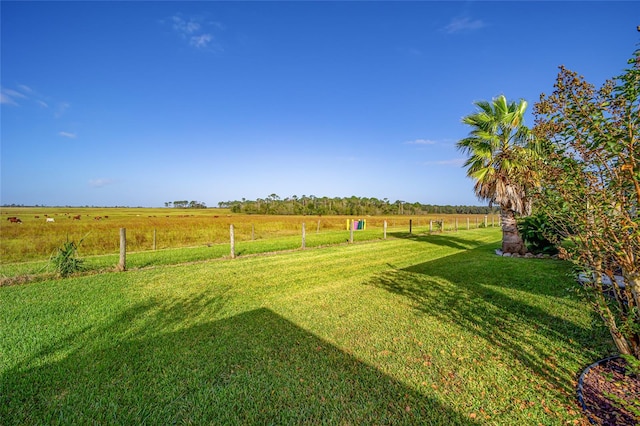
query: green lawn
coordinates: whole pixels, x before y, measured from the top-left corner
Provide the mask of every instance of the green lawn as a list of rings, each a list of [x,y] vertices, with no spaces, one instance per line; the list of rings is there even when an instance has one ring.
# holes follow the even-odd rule
[[[285,253],[100,274],[0,288],[0,424],[294,424],[539,424],[552,425],[584,420],[575,399],[575,381],[583,367],[612,350],[606,332],[578,299],[568,265],[558,261],[500,258],[493,254],[501,236],[498,229],[482,229],[451,234],[415,236]]]

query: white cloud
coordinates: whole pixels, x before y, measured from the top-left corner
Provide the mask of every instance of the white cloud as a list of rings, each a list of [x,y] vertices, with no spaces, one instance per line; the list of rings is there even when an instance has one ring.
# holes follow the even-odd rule
[[[18,104],[9,96],[3,92],[0,92],[0,104],[11,105],[17,106]]]
[[[206,48],[213,38],[210,34],[203,34],[196,36],[192,36],[190,40],[190,45],[194,46],[197,48]]]
[[[75,139],[77,135],[74,133],[67,132],[61,131],[59,133],[60,137],[61,136],[69,138]]]
[[[486,25],[482,20],[478,19],[473,20],[468,17],[463,18],[453,18],[449,24],[444,28],[444,31],[449,34],[465,31],[471,31],[480,29],[486,26]]]
[[[17,99],[27,99],[27,96],[22,93],[18,91],[2,87],[0,91],[0,103],[3,104],[13,105],[17,106],[18,104]]]
[[[212,34],[214,30],[224,30],[224,27],[221,23],[212,21],[204,21],[198,17],[184,18],[179,15],[175,15],[169,18],[171,27],[178,36],[188,42],[189,45],[197,49],[204,50],[212,50],[221,51],[222,49],[216,41],[216,37]]]
[[[33,93],[33,91],[29,86],[23,85],[22,84],[17,86],[24,92],[29,93]]]
[[[89,181],[89,186],[96,188],[103,187],[114,183],[115,182],[113,179],[103,178],[96,178],[98,179],[93,179]]]
[[[28,97],[27,96],[20,92],[10,89],[3,88],[2,91],[5,94],[13,98],[18,98],[25,99]]]
[[[42,99],[47,99],[47,97],[39,93],[29,86],[22,84],[17,84],[17,90],[1,87],[0,90],[0,103],[3,104],[16,106],[21,105],[29,106],[32,102],[42,108],[49,109],[49,104]],[[57,118],[61,117],[70,106],[70,104],[66,102],[61,102],[56,104],[56,107],[52,114]]]
[[[182,18],[178,16],[172,16],[173,27],[178,33],[187,35],[196,33],[200,28],[200,24],[191,20],[187,21]]]

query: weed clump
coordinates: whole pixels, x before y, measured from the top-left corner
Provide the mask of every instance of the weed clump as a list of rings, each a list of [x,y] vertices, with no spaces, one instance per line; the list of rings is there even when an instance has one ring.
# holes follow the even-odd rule
[[[80,272],[84,269],[83,260],[78,257],[78,246],[82,243],[82,239],[77,245],[74,241],[70,241],[67,236],[66,242],[61,246],[57,248],[50,258],[50,262],[53,266],[57,274],[61,277],[67,277],[72,274]]]

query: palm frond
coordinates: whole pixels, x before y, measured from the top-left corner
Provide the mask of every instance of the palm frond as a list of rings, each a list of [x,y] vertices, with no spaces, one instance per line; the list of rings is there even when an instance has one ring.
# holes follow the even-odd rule
[[[534,140],[531,132],[524,124],[524,116],[527,106],[527,101],[509,102],[503,94],[490,101],[475,101],[476,112],[464,117],[461,122],[471,127],[469,136],[457,142],[456,147],[469,156],[463,165],[467,170],[467,176],[475,180],[474,190],[478,198],[499,204],[520,213],[527,213],[529,204],[526,195],[526,188],[536,181],[528,166],[536,153],[531,149]]]

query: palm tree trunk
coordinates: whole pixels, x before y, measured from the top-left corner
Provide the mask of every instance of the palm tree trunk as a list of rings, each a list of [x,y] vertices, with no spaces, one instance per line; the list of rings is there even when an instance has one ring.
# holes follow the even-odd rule
[[[505,253],[512,253],[525,254],[527,251],[523,241],[518,230],[514,211],[508,208],[501,207],[501,220],[503,236],[502,243],[502,251]]]

